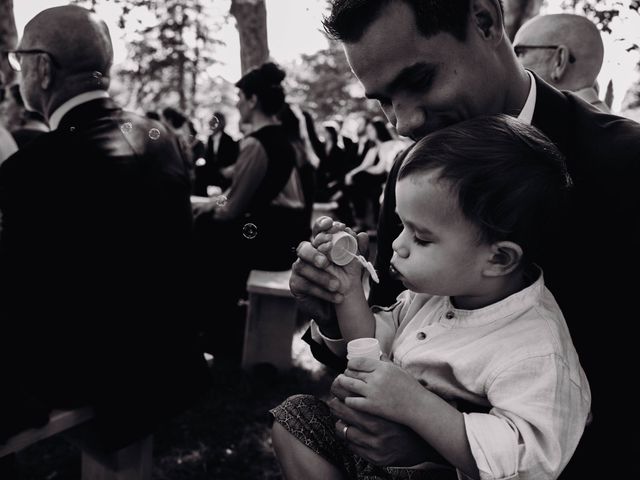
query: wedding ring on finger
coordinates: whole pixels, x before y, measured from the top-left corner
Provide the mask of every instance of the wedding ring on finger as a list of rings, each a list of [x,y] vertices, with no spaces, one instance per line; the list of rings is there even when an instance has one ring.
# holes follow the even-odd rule
[[[345,424],[342,430],[342,434],[344,438],[345,441],[348,441],[347,434],[347,430],[348,432],[349,425]]]

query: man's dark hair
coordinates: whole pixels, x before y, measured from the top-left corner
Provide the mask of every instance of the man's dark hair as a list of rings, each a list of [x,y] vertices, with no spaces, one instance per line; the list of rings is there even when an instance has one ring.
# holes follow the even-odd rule
[[[350,43],[357,42],[373,22],[378,19],[381,11],[384,7],[395,1],[402,1],[411,7],[415,15],[417,27],[426,38],[441,32],[446,32],[451,34],[460,41],[464,41],[466,37],[467,23],[471,0],[332,0],[330,14],[322,20],[324,27],[329,36],[339,41]],[[503,8],[501,0],[499,4],[502,12]]]
[[[540,257],[541,243],[556,226],[566,200],[565,196],[571,184],[563,156],[554,144],[539,130],[516,119],[505,115],[494,115],[477,117],[434,132],[421,139],[412,149],[400,170],[398,179],[437,171],[438,178],[449,181],[453,192],[457,193],[459,206],[464,216],[478,227],[481,241],[489,243],[504,240],[510,240],[520,245],[524,252],[524,258],[533,261]]]

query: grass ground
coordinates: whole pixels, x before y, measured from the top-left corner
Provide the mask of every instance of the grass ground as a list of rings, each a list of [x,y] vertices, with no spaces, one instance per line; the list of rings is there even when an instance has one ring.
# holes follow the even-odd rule
[[[327,394],[333,376],[312,358],[307,346],[300,338],[302,330],[295,335],[293,347],[294,365],[290,372],[273,377],[246,373],[234,368],[219,366],[214,367],[214,386],[207,396],[190,410],[159,428],[154,437],[154,457],[153,480],[274,480],[282,478],[271,446],[268,410],[292,394],[307,393],[323,396]],[[80,480],[80,455],[78,450],[58,436],[29,447],[17,455],[18,480]]]

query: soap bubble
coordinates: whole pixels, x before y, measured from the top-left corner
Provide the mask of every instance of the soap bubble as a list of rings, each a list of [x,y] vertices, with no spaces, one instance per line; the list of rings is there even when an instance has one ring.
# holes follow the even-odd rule
[[[151,129],[150,129],[148,134],[149,138],[153,140],[157,140],[160,136],[160,132],[157,128],[153,128]]]
[[[121,131],[126,134],[130,133],[131,132],[133,127],[131,122],[124,122],[120,127]]]
[[[248,223],[244,225],[243,230],[243,236],[248,239],[253,239],[257,236],[258,232],[257,226],[252,223]]]
[[[217,196],[216,202],[217,206],[221,207],[225,205],[227,205],[226,204],[228,200],[226,196],[222,195],[221,194],[218,198]],[[253,224],[249,224],[247,225],[251,225]]]
[[[220,125],[220,121],[218,117],[214,115],[211,118],[209,121],[209,125],[210,129],[212,132],[216,132],[219,129]]]
[[[97,71],[93,71],[95,72],[92,72],[92,76],[95,81],[97,85],[97,86],[101,87],[102,85],[103,76],[101,72]]]

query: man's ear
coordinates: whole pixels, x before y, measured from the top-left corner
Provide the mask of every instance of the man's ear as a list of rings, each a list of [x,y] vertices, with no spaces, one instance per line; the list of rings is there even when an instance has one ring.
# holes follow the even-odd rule
[[[51,66],[51,60],[47,56],[43,55],[37,55],[37,71],[39,76],[39,80],[40,86],[43,90],[48,90],[51,85],[53,81],[53,70]]]
[[[502,276],[513,272],[521,263],[523,252],[522,248],[516,243],[511,241],[499,241],[491,245],[491,256],[483,272],[486,276],[495,277]]]
[[[567,46],[563,45],[559,45],[552,57],[552,61],[553,63],[551,71],[550,76],[553,81],[557,83],[562,80],[567,71],[570,61],[570,52]]]
[[[470,14],[472,26],[480,35],[483,39],[491,41],[497,44],[502,40],[505,34],[504,29],[504,21],[502,11],[498,0],[471,0],[470,10]]]

